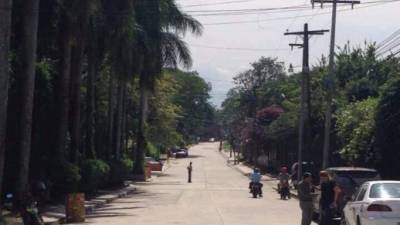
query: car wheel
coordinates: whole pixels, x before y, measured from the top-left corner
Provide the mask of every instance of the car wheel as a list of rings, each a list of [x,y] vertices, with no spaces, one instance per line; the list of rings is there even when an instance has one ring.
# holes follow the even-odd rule
[[[344,216],[342,216],[341,220],[340,225],[347,225],[347,224],[346,220]]]

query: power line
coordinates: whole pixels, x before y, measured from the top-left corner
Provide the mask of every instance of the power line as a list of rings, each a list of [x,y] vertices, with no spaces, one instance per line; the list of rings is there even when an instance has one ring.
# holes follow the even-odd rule
[[[304,8],[308,5],[304,4],[302,4],[300,5],[286,6],[282,7],[264,8],[256,8],[238,9],[223,9],[205,10],[189,10],[184,12],[189,13],[205,13],[230,12],[241,12],[256,11],[260,12],[261,11],[269,11],[280,10],[293,9]]]
[[[400,28],[394,32],[388,37],[379,43],[377,46],[379,48],[383,47],[385,44],[399,34],[400,34]]]
[[[261,20],[252,20],[232,21],[223,22],[209,23],[204,23],[203,26],[227,25],[242,24],[256,23],[263,22],[281,20],[285,20],[298,18],[302,18],[312,16],[318,16],[323,15],[330,14],[330,12],[320,12],[322,13],[310,14],[295,16],[289,16],[272,18]],[[374,1],[363,3],[364,4],[372,4],[355,8],[354,10],[367,8],[390,3],[399,2],[400,0],[386,0],[384,1]],[[350,11],[353,9],[343,9],[337,11],[341,12]]]
[[[400,46],[400,29],[398,29],[388,37],[385,39],[380,43],[378,45],[376,53],[377,53],[377,56],[381,56],[393,50],[399,46]]]
[[[311,9],[305,7],[303,8],[298,8],[282,10],[278,11],[279,10],[269,11],[244,11],[232,12],[212,13],[190,14],[192,15],[190,16],[199,17],[218,16],[236,16],[255,15],[273,14],[282,13],[295,12],[304,11],[308,11]]]
[[[385,46],[382,50],[382,48],[378,51],[377,52],[378,56],[381,55],[382,55],[394,49],[399,46],[400,46],[400,36],[398,36],[398,37],[389,42],[389,44]]]
[[[258,51],[256,52],[265,51],[286,51],[287,49],[272,48],[270,49],[252,48],[244,48],[230,47],[212,46],[203,45],[195,44],[190,44],[190,46],[192,46],[202,48],[215,49],[222,50],[226,50],[243,51]]]
[[[205,6],[209,6],[222,5],[233,4],[249,2],[253,1],[255,0],[238,0],[234,1],[226,1],[222,2],[208,3],[198,4],[188,5],[184,5],[180,7],[187,8],[194,7]]]

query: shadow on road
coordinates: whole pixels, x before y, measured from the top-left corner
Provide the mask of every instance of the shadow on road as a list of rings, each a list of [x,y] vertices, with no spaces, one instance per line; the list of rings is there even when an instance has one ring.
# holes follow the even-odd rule
[[[189,156],[185,158],[204,158],[204,156],[198,155],[189,155]]]
[[[99,213],[95,212],[95,213],[90,214],[85,217],[88,218],[99,218],[116,217],[120,217],[135,216],[134,214],[117,213]]]

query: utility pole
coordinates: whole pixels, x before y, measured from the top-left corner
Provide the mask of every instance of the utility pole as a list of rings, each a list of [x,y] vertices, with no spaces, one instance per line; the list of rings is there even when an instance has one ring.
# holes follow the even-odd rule
[[[355,1],[349,0],[351,1],[341,0],[311,0],[313,9],[315,3],[320,3],[322,8],[324,3],[332,3],[332,14],[331,35],[330,46],[329,61],[328,72],[325,83],[327,91],[326,100],[325,124],[324,133],[323,157],[322,164],[323,170],[329,166],[330,144],[330,136],[332,113],[332,101],[334,90],[334,86],[335,80],[334,82],[335,66],[335,46],[336,28],[336,24],[337,4],[351,4],[352,8],[353,8],[355,4],[360,4],[360,1]]]
[[[309,115],[309,111],[310,107],[309,102],[310,83],[309,56],[309,40],[312,35],[324,35],[325,32],[329,32],[329,30],[308,30],[308,24],[306,23],[303,31],[295,32],[287,32],[283,35],[295,35],[302,36],[303,40],[302,44],[295,43],[293,44],[289,44],[292,48],[295,47],[303,48],[303,61],[302,68],[301,91],[301,109],[299,119],[299,132],[298,155],[298,181],[300,181],[302,176],[302,170],[303,152],[305,146],[309,147],[309,143],[305,144],[305,137],[304,133],[305,124],[307,124],[307,129],[312,128],[309,125],[310,120]],[[309,142],[310,138],[307,138],[307,142]]]

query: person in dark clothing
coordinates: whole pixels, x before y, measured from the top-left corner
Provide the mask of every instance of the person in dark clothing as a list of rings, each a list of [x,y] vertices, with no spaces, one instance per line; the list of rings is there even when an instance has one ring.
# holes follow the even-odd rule
[[[192,172],[193,168],[192,163],[191,161],[188,167],[187,166],[188,174],[188,183],[192,183]]]
[[[313,207],[312,197],[311,193],[312,187],[312,175],[309,173],[304,173],[303,178],[303,179],[298,185],[298,196],[302,213],[302,218],[301,225],[310,225],[312,221]]]
[[[328,172],[324,171],[320,171],[320,178],[321,182],[320,187],[321,192],[320,205],[320,225],[332,225],[333,223],[333,213],[337,206],[340,189],[336,184],[329,176]]]

